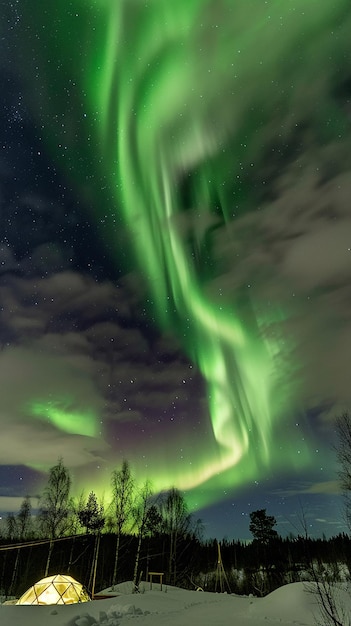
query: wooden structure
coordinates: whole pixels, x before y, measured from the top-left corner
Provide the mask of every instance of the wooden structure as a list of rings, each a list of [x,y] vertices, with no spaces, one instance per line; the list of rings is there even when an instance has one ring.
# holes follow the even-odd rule
[[[222,594],[225,590],[225,584],[227,587],[227,589],[230,594],[231,592],[226,574],[224,569],[221,554],[220,545],[217,541],[218,553],[218,555],[216,572],[215,587],[215,591],[217,591],[217,587],[219,583],[219,589]]]
[[[150,581],[150,590],[152,589],[153,577],[153,576],[157,576],[159,577],[160,589],[162,592],[162,581],[164,573],[162,572],[149,572],[148,574]]]

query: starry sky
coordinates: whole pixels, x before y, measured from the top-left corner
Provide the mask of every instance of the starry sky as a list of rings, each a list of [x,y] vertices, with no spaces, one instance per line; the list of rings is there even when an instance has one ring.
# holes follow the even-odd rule
[[[350,408],[351,278],[351,16],[347,0],[266,0],[177,0],[65,1],[47,9],[38,0],[6,2],[0,33],[1,112],[0,125],[0,392],[0,513],[16,510],[25,495],[38,496],[51,466],[61,457],[72,473],[75,492],[94,490],[108,501],[111,471],[127,457],[140,483],[150,478],[156,491],[175,486],[185,493],[190,509],[203,520],[207,537],[248,538],[249,512],[261,507],[277,517],[279,533],[301,533],[301,518],[306,516],[311,536],[345,531],[335,452],[335,416]]]

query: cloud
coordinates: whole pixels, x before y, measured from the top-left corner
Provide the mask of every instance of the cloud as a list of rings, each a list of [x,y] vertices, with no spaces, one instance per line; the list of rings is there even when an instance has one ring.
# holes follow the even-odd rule
[[[50,467],[59,456],[63,456],[67,464],[71,467],[88,464],[96,459],[96,451],[102,458],[109,446],[102,438],[71,434],[64,431],[64,416],[68,409],[74,420],[74,414],[80,415],[80,432],[85,432],[84,419],[87,432],[99,431],[103,400],[95,389],[93,376],[92,361],[84,355],[67,350],[63,352],[57,349],[51,351],[43,349],[45,342],[31,341],[27,347],[16,346],[3,350],[0,354],[0,367],[2,374],[1,412],[2,436],[0,442],[0,454],[3,464],[23,464],[44,468]],[[59,421],[51,423],[49,417],[51,406],[57,407],[62,413],[62,429]],[[32,409],[38,403],[47,408],[49,412],[36,417]],[[56,340],[59,346],[59,336]]]
[[[44,277],[8,275],[0,285],[0,294],[6,306],[2,312],[4,340],[0,358],[0,369],[2,373],[2,391],[0,414],[4,432],[0,442],[0,454],[3,464],[14,465],[20,463],[45,471],[62,455],[67,466],[73,469],[77,480],[83,481],[87,471],[92,477],[99,467],[107,468],[114,458],[119,439],[129,446],[132,431],[146,437],[168,415],[176,413],[179,418],[197,399],[191,397],[193,388],[198,389],[198,375],[180,352],[177,342],[171,336],[153,336],[150,342],[132,315],[137,303],[135,293],[129,298],[129,287],[105,281],[99,283],[77,271],[65,271]],[[67,429],[67,418],[78,421],[76,432],[73,424]],[[148,433],[144,436],[143,423]]]
[[[259,180],[252,179],[252,209],[244,214],[238,213],[230,222],[213,232],[214,255],[223,270],[206,286],[212,300],[227,302],[241,312],[242,319],[247,319],[251,307],[258,319],[263,319],[262,332],[268,332],[280,338],[283,371],[284,360],[290,370],[287,387],[294,387],[291,404],[297,412],[302,407],[330,406],[332,414],[340,406],[351,406],[351,397],[348,373],[351,347],[351,328],[349,322],[351,311],[351,237],[350,197],[351,193],[351,164],[349,156],[349,132],[337,140],[321,143],[308,124],[304,136],[300,137],[301,154],[295,157],[290,154],[282,160],[270,183],[272,195],[268,200],[259,200],[255,191],[259,185]]]
[[[296,496],[306,494],[337,495],[341,495],[341,490],[340,486],[339,481],[335,480],[312,482],[302,480],[301,482],[297,482],[289,486],[285,489],[274,489],[273,493],[282,497],[287,496]]]
[[[27,423],[16,421],[16,415],[12,415],[10,421],[6,424],[6,415],[4,420],[4,431],[0,443],[0,453],[3,464],[12,465],[27,465],[44,471],[53,465],[57,459],[62,456],[66,465],[72,467],[86,466],[90,463],[99,461],[103,463],[104,455],[109,450],[110,446],[100,438],[86,437],[78,435],[63,433],[47,424],[33,422]],[[0,418],[4,418],[3,413]]]
[[[337,495],[341,494],[341,490],[339,481],[335,480],[329,480],[331,481],[318,482],[313,484],[306,490],[301,493],[320,494],[324,494]]]
[[[16,513],[19,511],[24,498],[15,496],[0,496],[0,512],[6,512],[4,513],[11,512]],[[33,509],[36,509],[38,506],[38,498],[34,497],[31,497],[31,504]]]

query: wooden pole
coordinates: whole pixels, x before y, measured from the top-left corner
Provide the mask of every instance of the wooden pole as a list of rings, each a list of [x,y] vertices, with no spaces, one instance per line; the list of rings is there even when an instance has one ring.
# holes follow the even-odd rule
[[[229,593],[231,593],[231,592],[226,574],[223,565],[221,554],[220,546],[219,542],[217,542],[218,556],[217,561],[216,576],[215,587],[215,591],[217,591],[217,585],[218,581],[219,583],[220,592],[224,593],[225,587],[224,583],[226,583]]]
[[[95,585],[96,579],[97,565],[99,552],[100,538],[100,534],[99,532],[97,539],[94,561],[94,566],[92,584],[92,589],[91,591],[92,599],[94,599]]]

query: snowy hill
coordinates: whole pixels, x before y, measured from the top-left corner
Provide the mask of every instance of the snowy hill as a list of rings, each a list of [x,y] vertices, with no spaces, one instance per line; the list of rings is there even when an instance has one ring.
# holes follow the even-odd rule
[[[141,594],[132,594],[132,583],[127,582],[116,586],[113,597],[93,601],[88,603],[63,606],[0,606],[0,626],[166,626],[191,626],[195,624],[201,626],[274,626],[315,626],[320,616],[317,597],[310,584],[298,583],[289,584],[276,590],[264,598],[248,597],[183,590],[175,587],[163,587],[162,592],[157,584],[151,591],[146,583],[141,585]],[[348,595],[344,592],[341,601],[350,612],[351,604]],[[100,592],[105,596],[111,594],[110,589]]]

